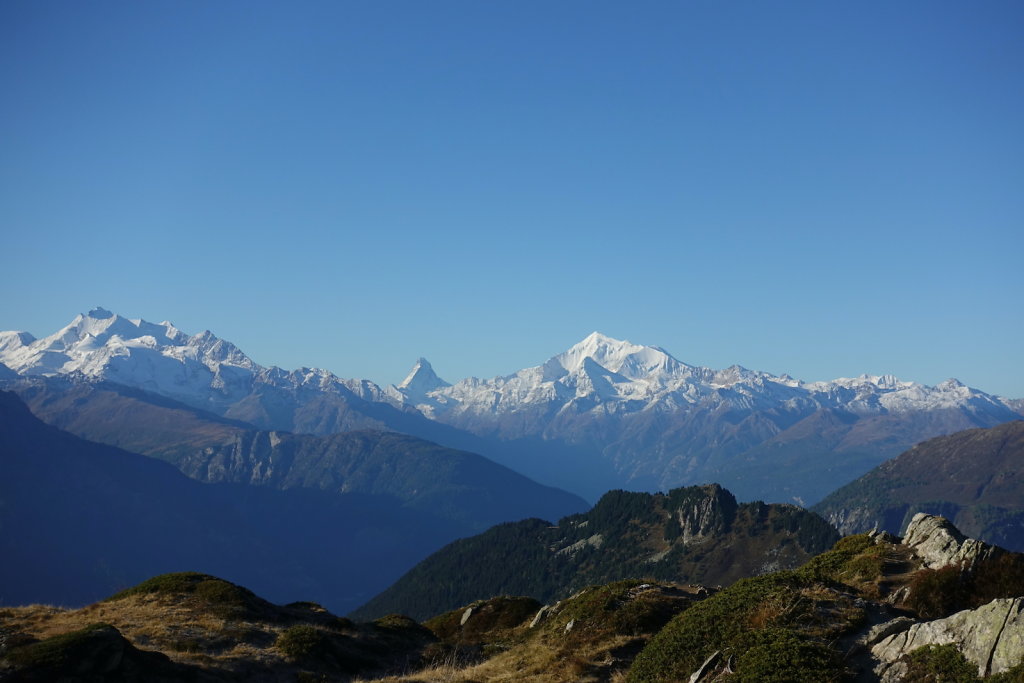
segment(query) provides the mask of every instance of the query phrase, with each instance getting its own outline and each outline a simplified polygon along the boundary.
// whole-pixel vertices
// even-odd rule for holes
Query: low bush
[[[293,661],[302,661],[323,653],[327,646],[327,638],[323,632],[316,628],[308,625],[297,625],[288,628],[279,635],[275,644],[278,649],[289,659]]]
[[[843,670],[837,654],[822,644],[800,637],[792,631],[785,629],[771,628],[752,632],[737,644],[744,652],[737,662],[735,681],[746,683],[826,683],[842,680]]]
[[[995,558],[979,564],[973,571],[969,581],[970,600],[971,606],[978,606],[999,598],[1020,597],[1024,583],[1024,554],[1018,553],[1006,553]]]
[[[6,653],[6,660],[18,667],[36,667],[46,669],[61,669],[84,657],[94,654],[97,642],[120,639],[114,627],[104,623],[96,623],[79,630],[45,639],[37,642],[12,649]]]
[[[141,583],[107,598],[105,602],[120,600],[132,596],[152,594],[181,595],[190,595],[199,600],[216,615],[225,618],[239,617],[247,614],[253,616],[271,617],[272,606],[247,589],[211,575],[194,572],[181,572],[156,576]]]
[[[927,619],[941,618],[965,608],[968,603],[961,567],[957,564],[937,569],[923,569],[915,573],[911,580],[909,594],[906,600],[906,606],[913,610],[921,617]]]
[[[814,557],[798,570],[799,574],[807,578],[815,580],[822,580],[841,581],[844,576],[848,576],[851,570],[851,562],[855,571],[864,569],[855,563],[855,559],[870,549],[874,547],[874,540],[866,534],[860,534],[845,537],[839,540],[832,549]]]
[[[901,680],[905,683],[974,683],[978,680],[977,667],[965,658],[954,645],[936,645],[932,644],[915,650],[908,655],[905,660],[909,668]]]
[[[632,683],[686,680],[715,651],[734,659],[736,675],[745,680],[831,681],[842,679],[843,671],[840,660],[828,645],[863,619],[863,610],[837,592],[801,571],[783,571],[738,581],[728,588],[694,605],[671,620],[648,644],[634,661],[627,678]]]

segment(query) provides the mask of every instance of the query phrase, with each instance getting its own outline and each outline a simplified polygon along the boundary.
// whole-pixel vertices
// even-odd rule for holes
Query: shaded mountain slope
[[[606,494],[590,512],[564,518],[555,526],[538,519],[496,526],[482,534],[454,542],[421,562],[392,586],[353,614],[361,619],[397,610],[421,618],[473,601],[496,595],[528,595],[545,602],[591,584],[638,577],[687,582],[729,583],[744,576],[799,565],[814,554],[828,548],[839,536],[822,518],[792,505],[739,504],[729,492],[716,485],[675,490],[663,495],[614,491]]]
[[[105,382],[73,381],[57,378],[19,383],[16,390],[41,419],[86,438],[165,460],[198,481],[235,483],[285,489],[303,489],[393,496],[404,505],[458,522],[471,530],[482,530],[493,524],[535,516],[556,518],[588,507],[585,501],[564,491],[540,485],[511,470],[475,454],[449,449],[406,434],[364,430],[324,436],[258,431],[241,422],[229,420],[153,394]]]
[[[13,394],[0,392],[0,558],[0,600],[7,604],[37,602],[80,605],[159,572],[197,569],[243,582],[275,600],[287,601],[306,596],[346,612],[386,587],[407,568],[439,546],[469,531],[469,527],[419,509],[408,509],[395,496],[302,489],[286,490],[230,484],[204,484],[187,478],[167,463],[78,438],[39,422]]]
[[[846,533],[861,532],[875,527],[895,533],[900,533],[916,512],[926,512],[944,515],[971,536],[1015,550],[1024,550],[1024,421],[1015,421],[986,429],[973,429],[925,441],[834,492],[812,508]]]

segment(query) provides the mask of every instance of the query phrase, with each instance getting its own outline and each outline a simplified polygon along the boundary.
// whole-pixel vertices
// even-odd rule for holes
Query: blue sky
[[[594,331],[664,348],[685,362],[723,368],[734,363],[811,380],[881,372],[932,384],[952,376],[985,391],[1024,398],[1024,267],[1024,5],[1018,2],[410,2],[9,2],[0,3],[0,245],[0,328],[48,334],[93,306],[228,338],[264,365],[325,367],[343,376],[398,382],[418,356],[427,356],[442,377],[494,376],[539,363]]]

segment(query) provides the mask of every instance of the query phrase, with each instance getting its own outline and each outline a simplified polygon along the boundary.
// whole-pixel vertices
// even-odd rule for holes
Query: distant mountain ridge
[[[541,365],[489,380],[472,378],[414,393],[403,383],[387,392],[442,422],[484,436],[511,439],[535,436],[592,449],[614,465],[620,482],[637,489],[662,490],[684,483],[719,480],[745,499],[793,500],[808,504],[859,473],[921,439],[966,428],[996,424],[1019,417],[1015,403],[969,388],[952,378],[933,387],[882,375],[810,383],[735,366],[723,370],[687,365],[660,348],[616,340],[595,332],[578,344]]]
[[[1016,551],[1024,551],[1024,421],[1019,420],[985,429],[973,429],[924,441],[831,494],[812,508],[830,521],[844,534],[860,533],[874,528],[900,534],[917,512],[944,515],[970,536]]]
[[[410,378],[387,393],[410,403],[417,394],[425,394],[426,399],[416,406],[431,416],[470,414],[479,415],[510,413],[532,405],[557,403],[557,413],[593,411],[598,405],[608,412],[671,411],[697,404],[712,397],[734,408],[764,407],[781,401],[796,404],[807,402],[817,408],[841,408],[855,414],[895,413],[969,406],[978,411],[1012,410],[1005,400],[965,386],[953,378],[932,387],[886,375],[808,382],[734,366],[721,370],[689,365],[677,360],[659,347],[638,345],[593,333],[577,344],[541,365],[489,380],[469,378],[451,385],[437,377],[425,359],[420,358],[409,378],[428,370],[435,383],[422,383],[414,390],[409,387]]]
[[[629,578],[643,578],[692,583],[728,584],[743,577],[802,565],[812,556],[832,546],[839,537],[834,528],[816,514],[788,504],[738,503],[733,495],[717,485],[677,489],[662,495],[611,490],[588,512],[563,518],[555,525],[536,519],[498,525],[479,535],[455,541],[424,560],[385,591],[352,614],[359,619],[374,618],[397,610],[421,619],[478,600],[497,595],[526,595],[546,603],[566,596],[589,585]]]
[[[734,366],[723,370],[687,365],[658,347],[637,345],[595,333],[540,365],[488,380],[469,378],[449,385],[421,358],[401,384],[384,388],[366,380],[342,379],[324,370],[261,368],[233,345],[205,332],[191,337],[168,323],[153,324],[95,309],[49,337],[37,339],[24,332],[0,332],[0,362],[22,376],[83,376],[145,389],[262,429],[324,434],[357,429],[392,429],[484,455],[540,481],[594,498],[610,488],[665,490],[681,485],[719,481],[743,499],[785,500],[808,504],[925,438],[970,428],[991,426],[1020,417],[1020,402],[993,396],[950,380],[931,387],[882,375],[811,383]]]

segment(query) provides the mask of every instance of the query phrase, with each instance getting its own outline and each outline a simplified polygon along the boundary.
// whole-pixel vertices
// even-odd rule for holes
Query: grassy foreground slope
[[[528,597],[496,597],[467,604],[421,623],[393,614],[369,623],[355,623],[307,601],[275,606],[242,587],[208,575],[189,572],[158,576],[83,609],[69,610],[40,606],[0,608],[0,678],[6,681],[97,680],[140,681],[349,681],[391,683],[529,681],[535,683],[684,681],[701,669],[707,681],[841,681],[871,678],[874,650],[868,649],[900,623],[903,630],[984,605],[979,613],[1005,596],[1018,596],[1024,583],[1024,556],[1011,553],[981,554],[968,571],[958,566],[925,569],[915,548],[892,537],[863,535],[847,537],[799,568],[743,579],[721,590],[647,579],[631,579],[587,587],[548,606]],[[904,681],[974,681],[992,665],[953,641],[909,649],[890,664]],[[985,680],[1001,683],[1024,681],[1024,648],[1014,652],[997,653],[1001,668]],[[1004,635],[984,628],[970,633]]]

